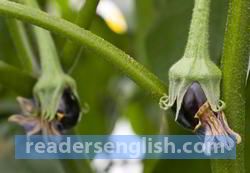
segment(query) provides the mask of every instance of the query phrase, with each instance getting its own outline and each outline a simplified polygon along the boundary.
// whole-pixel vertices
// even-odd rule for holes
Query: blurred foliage
[[[0,17],[0,44],[1,48],[0,55],[0,60],[3,60],[8,63],[17,67],[20,67],[20,62],[14,57],[17,57],[16,51],[15,50],[14,45],[12,41],[5,21],[4,18]]]
[[[165,115],[158,109],[158,104],[136,86],[132,81],[125,77],[118,71],[107,63],[94,52],[89,51],[83,47],[81,56],[70,73],[76,81],[78,86],[78,90],[82,104],[88,103],[89,111],[82,118],[76,129],[79,134],[111,134],[116,121],[121,117],[128,119],[137,134],[189,134],[173,122],[173,118],[170,112]],[[168,84],[168,70],[172,64],[178,60],[183,54],[187,40],[188,32],[194,0],[135,0],[135,16],[129,15],[135,18],[135,29],[131,30],[127,33],[122,35],[117,34],[111,31],[103,20],[98,16],[95,17],[90,30],[123,50],[137,58],[137,60],[149,68]],[[13,134],[23,134],[22,130],[14,125],[7,123],[1,116],[16,113],[19,111],[15,102],[15,95],[5,87],[0,87],[0,99],[0,168],[1,172],[8,173],[19,172],[17,173],[40,172],[63,172],[61,167],[58,161],[43,161],[15,160],[13,157]],[[210,26],[210,47],[211,57],[216,63],[220,63],[226,19],[227,4],[228,0],[217,0],[212,2],[212,8]],[[150,173],[173,172],[198,173],[202,172],[206,173],[210,172],[209,160],[144,160],[144,173]],[[12,65],[19,67],[20,66],[13,43],[9,35],[4,19],[0,17],[0,59],[5,61]],[[58,15],[70,21],[74,21],[76,16],[77,12],[69,6],[69,0],[64,0],[48,1],[41,0],[41,5],[54,15]],[[66,40],[56,35],[53,34],[58,51],[60,53]],[[162,120],[163,116],[166,118],[167,124]],[[5,109],[1,109],[3,107],[8,107]]]

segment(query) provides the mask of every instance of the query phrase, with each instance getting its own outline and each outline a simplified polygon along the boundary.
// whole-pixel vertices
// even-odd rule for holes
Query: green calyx
[[[176,119],[177,119],[182,103],[185,94],[188,88],[195,82],[200,84],[213,111],[217,112],[224,108],[224,103],[220,99],[220,84],[222,75],[221,71],[211,60],[209,56],[208,36],[209,20],[210,0],[195,0],[195,5],[193,13],[188,40],[185,52],[183,57],[169,69],[169,96],[163,96],[160,100],[160,107],[165,110],[171,107],[176,103],[177,107],[176,114]]]
[[[41,111],[40,114],[43,118],[49,121],[53,120],[55,117],[63,94],[65,89],[70,89],[74,95],[78,98],[75,81],[69,76],[63,73],[59,73],[55,75],[51,74],[52,75],[43,75],[40,77],[33,90],[34,96],[38,103]]]
[[[222,75],[220,70],[210,59],[196,58],[186,58],[184,57],[171,67],[169,71],[169,79],[170,83],[169,88],[169,95],[166,107],[167,108],[171,107],[176,102],[177,104],[176,119],[182,104],[183,98],[187,90],[194,82],[198,82],[201,86],[213,111],[217,112],[223,108],[220,105],[220,84]]]

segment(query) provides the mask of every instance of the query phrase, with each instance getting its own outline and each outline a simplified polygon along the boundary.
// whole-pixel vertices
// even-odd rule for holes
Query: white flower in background
[[[120,8],[111,0],[101,0],[99,4],[97,10],[97,14],[101,16],[105,21],[110,28],[112,30],[117,33],[121,34],[126,32],[128,28],[125,17],[122,12]]]
[[[122,34],[126,32],[127,32],[128,28],[127,22],[122,10],[118,5],[119,4],[121,5],[118,1],[110,0],[101,0],[97,8],[97,14],[104,19],[104,20],[111,30],[115,32],[115,33]],[[70,2],[71,8],[77,11],[80,10],[80,9],[85,2],[85,0],[71,0]],[[127,6],[132,4],[130,3],[120,2],[122,3],[122,5]]]

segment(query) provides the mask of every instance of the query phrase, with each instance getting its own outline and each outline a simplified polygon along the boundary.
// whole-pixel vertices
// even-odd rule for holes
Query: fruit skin
[[[70,89],[65,89],[65,90],[62,96],[59,107],[57,111],[57,112],[62,114],[64,116],[60,118],[59,123],[61,126],[61,128],[67,130],[73,128],[78,122],[80,117],[81,111],[80,105],[76,96],[72,93]]]
[[[180,111],[179,111],[176,122],[185,128],[192,130],[195,134],[204,136],[204,142],[214,142],[215,138],[218,141],[222,142],[229,146],[233,146],[234,140],[236,143],[240,143],[241,139],[240,135],[233,131],[229,126],[226,119],[225,115],[223,111],[214,112],[206,98],[205,94],[202,89],[198,82],[194,82],[187,90],[184,96]],[[176,112],[176,106],[171,108]]]
[[[195,115],[203,104],[207,101],[206,97],[199,83],[195,82],[188,88],[188,89],[184,96],[181,108],[179,112],[178,117],[176,121],[180,124],[186,128],[193,130],[196,126],[198,124],[198,120],[199,119],[195,118]],[[172,108],[175,109],[177,108]]]

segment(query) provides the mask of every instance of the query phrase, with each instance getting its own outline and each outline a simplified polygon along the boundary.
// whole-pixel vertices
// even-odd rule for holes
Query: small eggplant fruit
[[[74,94],[68,89],[67,88],[64,92],[60,102],[59,107],[57,111],[57,118],[60,123],[61,127],[62,128],[68,130],[66,129],[70,129],[76,125],[79,120],[81,111],[80,105],[78,100]]]
[[[41,109],[36,103],[34,99],[28,99],[20,97],[17,98],[22,110],[22,115],[19,114],[10,116],[8,121],[16,123],[22,126],[25,130],[28,136],[29,135],[41,134],[46,135],[60,135],[66,131],[72,128],[76,125],[79,120],[81,112],[81,110],[79,102],[76,96],[72,93],[70,89],[65,89],[61,98],[59,106],[57,110],[55,118],[51,120],[49,120],[41,116]]]
[[[237,143],[241,143],[241,137],[229,127],[225,115],[223,111],[214,112],[211,108],[210,104],[209,104],[203,91],[199,84],[195,82],[188,89],[183,99],[182,105],[176,120],[179,124],[186,128],[191,130],[198,135],[200,135],[217,138],[217,141],[223,140],[223,142],[227,141],[227,143],[235,139]]]

